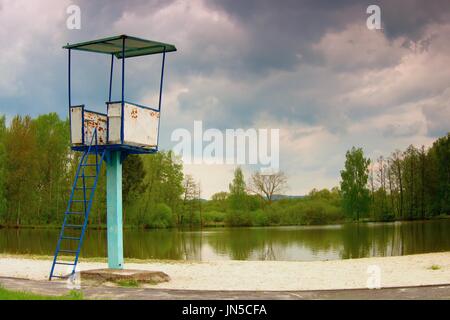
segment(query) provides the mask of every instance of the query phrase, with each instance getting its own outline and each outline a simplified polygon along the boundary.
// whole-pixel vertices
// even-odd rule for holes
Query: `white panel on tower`
[[[121,144],[121,102],[117,102],[119,103],[112,103],[108,104],[108,111],[107,109],[109,125],[108,126],[108,144]]]
[[[125,103],[124,108],[124,144],[142,147],[156,147],[157,143],[158,129],[159,112],[148,108],[128,103]]]
[[[83,131],[82,127],[83,125],[82,121],[83,106],[76,106],[70,108],[70,118],[71,140],[71,144],[76,145],[81,145],[83,142],[82,135],[83,137]]]

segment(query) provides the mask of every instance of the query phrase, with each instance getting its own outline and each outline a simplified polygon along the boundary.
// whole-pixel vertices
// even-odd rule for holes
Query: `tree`
[[[128,204],[131,199],[133,192],[138,194],[142,193],[144,187],[143,183],[145,176],[144,165],[141,157],[138,155],[129,154],[123,163],[123,200],[125,204]]]
[[[30,116],[23,117],[17,116],[12,119],[11,125],[5,136],[6,162],[6,178],[8,206],[8,223],[19,225],[23,222],[28,222],[33,219],[33,215],[28,213],[35,213],[37,209],[36,202],[37,195],[36,192],[38,184],[38,152],[36,140],[36,132]]]
[[[426,162],[426,155],[425,148],[422,144],[422,146],[419,152],[419,164],[420,170],[419,168],[420,176],[420,182],[419,186],[420,196],[420,217],[423,219],[425,216],[425,180],[425,172],[427,163]]]
[[[395,199],[394,186],[395,183],[393,178],[394,176],[392,172],[393,171],[391,158],[390,160],[389,158],[387,161],[387,174],[386,172],[388,182],[389,190],[390,207],[390,211],[394,216],[396,212],[395,202],[394,199]]]
[[[376,192],[372,189],[372,193],[375,192],[374,196],[372,197],[376,198],[375,205],[375,209],[376,217],[381,220],[386,220],[391,218],[391,214],[389,211],[387,201],[386,177],[387,173],[387,165],[385,160],[383,156],[379,156],[377,160],[377,165],[376,180],[378,187]]]
[[[38,206],[36,214],[35,212],[36,224],[40,221],[45,222],[54,222],[63,216],[63,212],[68,188],[70,187],[64,179],[68,166],[68,157],[70,136],[69,135],[69,122],[61,120],[56,113],[48,113],[50,114],[41,115],[31,121],[35,129],[35,137],[39,150],[38,156],[36,157],[38,169],[37,176],[38,200],[37,204]]]
[[[183,193],[182,183],[183,179],[183,165],[180,157],[174,155],[172,151],[167,151],[163,153],[161,178],[162,182],[160,192],[161,201],[167,204],[171,208],[173,213],[175,213],[180,210],[181,202],[181,197]]]
[[[368,179],[370,188],[371,200],[371,210],[373,215],[375,216],[376,209],[375,206],[375,184],[374,171],[373,164],[371,164],[369,168],[369,174]]]
[[[197,186],[193,177],[189,174],[185,176],[183,183],[184,194],[183,199],[183,213],[187,213],[189,220],[189,224],[192,225],[195,209],[195,201],[197,193]],[[183,215],[179,215],[178,222],[180,226],[183,222]]]
[[[183,210],[181,201],[183,193],[183,178],[182,165],[176,157],[170,152],[161,151],[150,156],[143,157],[143,165],[145,173],[143,181],[143,191],[133,202],[129,204],[127,216],[128,223],[136,225],[150,225],[149,221],[158,204],[163,203],[167,205],[171,210],[171,214],[179,214]]]
[[[418,150],[412,145],[410,145],[403,154],[403,176],[404,186],[405,202],[408,214],[408,218],[411,219],[415,218],[417,216],[418,208],[418,187],[420,174],[417,173],[418,169],[417,163],[419,162]]]
[[[221,191],[223,192],[218,192],[212,195],[211,199],[208,203],[208,207],[212,210],[221,211],[219,212],[224,212],[227,210],[228,202],[228,196],[229,196],[228,192],[227,192]]]
[[[391,169],[393,184],[395,189],[395,193],[398,194],[397,201],[398,205],[397,206],[397,217],[404,218],[404,193],[402,161],[403,161],[402,154],[400,150],[396,150],[396,151],[392,153],[390,161],[391,165]]]
[[[0,119],[0,224],[3,219],[3,216],[6,215],[7,202],[6,201],[6,183],[5,179],[6,175],[6,152],[4,142],[5,135],[6,133],[5,116],[1,116]]]
[[[200,228],[203,224],[203,208],[201,195],[202,193],[201,183],[200,180],[197,184],[196,197],[199,214],[199,222]]]
[[[237,210],[246,208],[246,195],[247,197],[246,189],[246,185],[241,167],[237,167],[234,172],[234,177],[232,181],[229,185],[229,194],[228,198],[229,204],[231,209]]]
[[[211,196],[211,200],[214,201],[226,201],[230,193],[223,191],[220,192],[215,193]]]
[[[345,168],[341,172],[341,183],[340,183],[342,194],[343,206],[346,213],[353,219],[358,221],[362,215],[367,213],[370,201],[369,191],[367,186],[369,171],[370,160],[365,158],[363,152],[362,148],[357,148],[353,147],[351,150],[347,151],[346,155]]]
[[[447,135],[435,141],[429,151],[427,156],[429,164],[426,176],[428,177],[429,185],[426,197],[429,201],[429,205],[434,215],[445,214],[450,213],[450,133],[447,133]]]
[[[124,205],[123,219],[125,224],[127,209],[133,198],[139,197],[143,193],[144,189],[144,182],[145,174],[143,162],[142,158],[138,155],[129,154],[123,163],[123,183],[122,181],[123,189],[123,193],[122,197]]]
[[[134,193],[141,194],[144,188],[144,176],[145,178],[144,164],[141,157],[136,154],[129,154],[125,159],[123,163],[122,192],[122,198],[125,205],[129,203]]]
[[[259,172],[255,172],[252,176],[249,184],[250,186],[250,190],[264,199],[271,205],[273,198],[274,194],[279,194],[287,188],[287,178],[283,172],[279,172],[271,174],[262,174]]]

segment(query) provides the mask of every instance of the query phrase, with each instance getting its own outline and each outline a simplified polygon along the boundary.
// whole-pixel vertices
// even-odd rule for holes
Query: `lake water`
[[[308,227],[206,228],[202,230],[124,230],[124,257],[146,259],[209,260],[282,260],[303,261],[341,259],[380,256],[393,256],[444,251],[450,251],[450,220],[436,220],[411,222],[350,224]],[[53,255],[59,232],[58,230],[33,229],[0,229],[0,253],[38,254]],[[106,257],[106,231],[89,230],[82,249],[82,257]]]

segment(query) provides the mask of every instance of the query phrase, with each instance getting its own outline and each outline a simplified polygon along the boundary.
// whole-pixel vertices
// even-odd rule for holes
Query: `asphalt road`
[[[283,300],[314,299],[337,299],[350,300],[354,299],[371,300],[395,300],[428,299],[435,300],[439,299],[450,300],[450,284],[440,285],[397,288],[385,288],[372,290],[366,289],[334,290],[300,291],[219,291],[197,290],[182,290],[147,288],[131,288],[100,286],[82,286],[81,289],[85,298],[90,299],[105,299],[160,300],[198,300],[211,299],[226,300],[230,299],[249,300],[272,300],[279,299]],[[53,282],[3,277],[0,277],[0,285],[7,289],[21,291],[27,291],[47,295],[61,295],[66,294],[69,290],[65,282],[51,281]]]

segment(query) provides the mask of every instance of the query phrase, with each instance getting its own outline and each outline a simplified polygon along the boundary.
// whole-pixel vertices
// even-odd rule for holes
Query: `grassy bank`
[[[243,227],[265,227],[288,226],[313,226],[328,225],[350,223],[365,223],[382,222],[380,223],[395,222],[422,221],[450,219],[450,214],[444,214],[424,218],[402,219],[387,219],[383,220],[368,218],[363,218],[358,221],[354,221],[336,214],[331,214],[324,211],[318,211],[313,214],[305,215],[302,211],[295,214],[287,212],[274,212],[258,210],[253,212],[238,211],[228,212],[207,212],[203,213],[202,222],[191,226],[189,225],[179,227],[175,226],[163,228],[158,228],[147,226],[124,226],[124,230],[141,230],[164,229],[186,229],[203,227],[208,228]],[[0,229],[27,229],[60,230],[61,225],[0,225]],[[107,230],[106,225],[89,224],[89,230]]]
[[[83,296],[81,292],[73,290],[66,295],[60,296],[50,296],[42,295],[24,291],[16,291],[10,290],[0,287],[0,300],[82,300]]]

